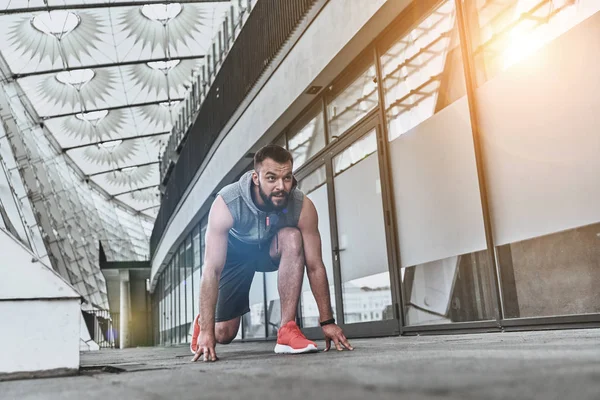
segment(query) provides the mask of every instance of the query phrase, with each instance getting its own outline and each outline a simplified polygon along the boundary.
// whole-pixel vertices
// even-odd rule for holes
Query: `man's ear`
[[[254,184],[254,185],[258,186],[259,183],[258,178],[258,174],[255,169],[252,173],[252,180]]]

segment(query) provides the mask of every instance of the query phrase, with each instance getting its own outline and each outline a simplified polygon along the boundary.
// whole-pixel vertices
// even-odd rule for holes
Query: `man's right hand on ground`
[[[198,337],[198,347],[195,355],[192,361],[197,361],[204,353],[203,361],[216,361],[218,360],[215,349],[216,345],[216,340],[214,334],[206,333],[201,331],[200,335]]]

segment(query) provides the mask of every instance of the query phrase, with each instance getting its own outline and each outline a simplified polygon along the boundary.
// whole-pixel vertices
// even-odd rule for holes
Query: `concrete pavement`
[[[233,399],[362,399],[600,399],[600,329],[405,337],[353,340],[356,351],[322,353],[295,356],[273,354],[274,342],[236,343],[216,348],[221,361],[213,363],[190,363],[191,355],[186,347],[140,348],[123,350],[106,350],[82,355],[82,374],[74,377],[27,380],[0,383],[0,399],[103,399]]]

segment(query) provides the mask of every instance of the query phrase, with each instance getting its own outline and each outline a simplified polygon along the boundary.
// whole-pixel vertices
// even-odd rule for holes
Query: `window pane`
[[[324,121],[322,109],[322,105],[319,101],[297,124],[290,128],[288,135],[289,150],[292,154],[294,158],[294,169],[296,170],[305,163],[305,161],[321,150],[325,145]]]
[[[499,274],[502,284],[504,315],[512,318],[539,317],[596,313],[600,311],[600,299],[596,285],[600,269],[600,208],[597,201],[600,196],[600,166],[597,110],[600,106],[597,88],[600,82],[595,61],[600,55],[598,28],[600,24],[600,2],[591,0],[547,0],[543,1],[507,0],[502,8],[491,4],[464,2],[476,23],[472,36],[478,79],[477,97],[485,167],[494,241],[497,248]]]
[[[201,223],[201,231],[200,235],[201,243],[201,264],[205,263],[204,262],[205,252],[205,244],[206,246],[205,239],[207,227],[207,220],[203,219]]]
[[[416,126],[462,96],[466,93],[460,48],[456,26],[454,0],[446,0],[435,11],[431,12],[413,29],[392,41],[381,57],[383,84],[387,120],[389,125],[389,140],[393,140]]]
[[[334,158],[333,162],[334,170],[334,175],[338,175],[367,157],[371,154],[377,151],[377,143],[375,130],[362,137]]]
[[[256,272],[254,276],[253,282],[252,282],[249,295],[250,311],[243,316],[244,320],[244,338],[265,338],[265,315],[264,290],[263,273]]]
[[[281,318],[281,306],[278,288],[278,272],[265,273],[267,304],[267,312],[268,334],[269,337],[277,337],[277,333],[280,326]]]
[[[596,285],[592,283],[600,280],[600,224],[594,224],[575,229],[513,243],[498,247],[498,255],[502,282],[505,314],[507,318],[532,317],[594,313],[600,312],[600,299]]]
[[[332,86],[333,93],[331,94],[332,98],[327,106],[329,130],[329,142],[339,137],[363,117],[378,105],[378,96],[376,80],[376,68],[372,64],[362,71],[360,75],[351,82],[345,85],[344,83],[336,84]]]
[[[481,251],[430,262],[411,267],[401,269],[402,293],[403,291],[405,321],[407,325],[430,324],[476,321],[494,318],[493,302],[491,297],[490,276],[487,252]]]
[[[186,260],[184,286],[185,290],[186,308],[186,318],[185,322],[186,326],[185,330],[187,333],[187,343],[191,338],[191,325],[193,321],[194,315],[194,284],[192,276],[192,266],[193,258],[192,241],[192,237],[188,235],[186,242]]]
[[[326,179],[326,169],[324,165],[311,173],[303,179],[298,183],[298,187],[305,195],[309,195],[313,191],[317,189],[320,186],[325,183]]]
[[[375,143],[376,133],[372,131],[334,158],[334,168],[336,175],[334,179],[340,264],[344,307],[344,323],[353,323],[382,320],[394,317],[392,302],[383,212],[379,174],[379,166]]]
[[[334,318],[337,318],[336,311],[335,292],[333,270],[332,251],[330,231],[329,208],[326,179],[326,174],[325,167],[322,166],[310,174],[305,178],[299,182],[299,187],[314,204],[318,215],[318,229],[321,237],[322,257],[329,285],[331,304]],[[311,289],[307,274],[305,271],[301,297],[302,327],[318,327],[320,317],[317,305]]]
[[[193,233],[193,267],[194,271],[200,268],[201,264],[201,260],[200,256],[201,254],[200,231],[199,227],[195,227]]]
[[[401,282],[405,308],[403,311],[407,325],[477,321],[493,318],[492,292],[481,200],[464,74],[454,0],[444,0],[432,8],[421,8],[417,14],[406,15],[413,23],[392,31],[385,37],[380,50],[385,104],[395,206],[399,216],[396,227],[401,256]]]

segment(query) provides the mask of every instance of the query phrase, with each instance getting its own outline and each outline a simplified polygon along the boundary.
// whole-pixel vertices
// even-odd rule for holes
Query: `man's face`
[[[291,189],[293,184],[292,163],[288,162],[282,164],[278,163],[268,157],[257,168],[253,176],[254,184],[258,187],[260,196],[266,207],[278,211],[284,209],[287,205]]]

